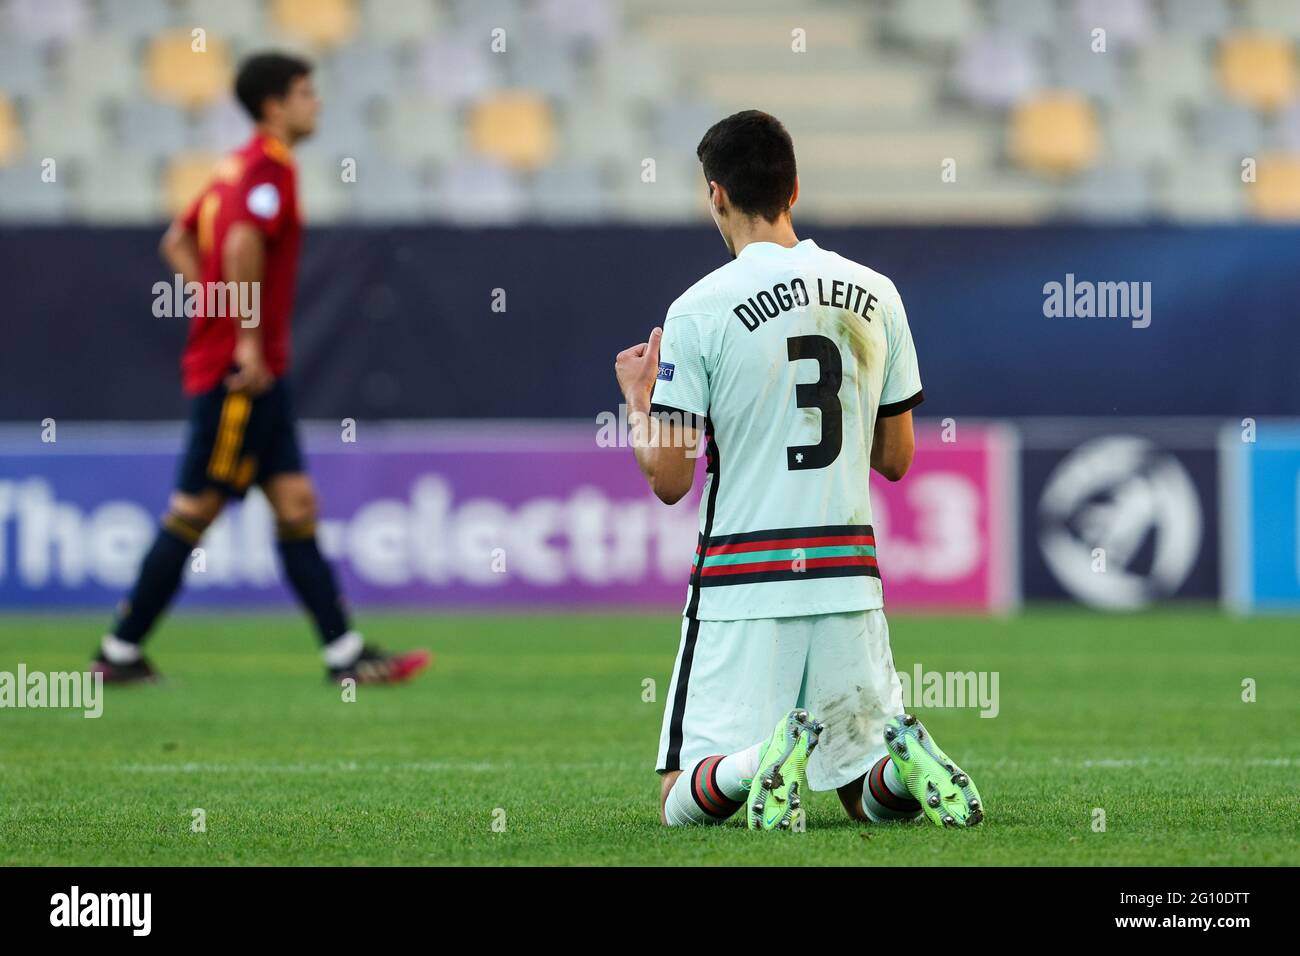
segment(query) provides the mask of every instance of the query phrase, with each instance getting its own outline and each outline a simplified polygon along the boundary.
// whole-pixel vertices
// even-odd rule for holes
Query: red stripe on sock
[[[740,802],[731,799],[722,794],[716,782],[716,771],[723,758],[719,756],[703,758],[697,766],[692,777],[693,793],[696,803],[709,815],[720,818],[729,817],[740,806]]]
[[[868,784],[871,795],[877,802],[888,809],[898,812],[910,812],[920,809],[920,803],[913,799],[907,800],[898,797],[890,791],[883,778],[885,764],[890,759],[886,757],[876,762],[868,776]]]

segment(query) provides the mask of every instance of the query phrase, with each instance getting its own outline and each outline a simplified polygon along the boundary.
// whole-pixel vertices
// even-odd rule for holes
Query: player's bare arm
[[[915,448],[915,439],[911,409],[900,414],[877,419],[871,453],[871,468],[891,481],[898,481],[906,474],[912,464]]]
[[[638,464],[656,496],[666,504],[674,504],[686,496],[693,484],[696,458],[693,452],[698,443],[698,429],[666,419],[650,422],[650,400],[658,372],[662,328],[656,327],[651,333],[648,341],[626,349],[617,356],[615,364],[616,375],[627,405],[633,434],[633,446]]]
[[[233,358],[238,370],[228,377],[226,384],[231,391],[240,391],[255,395],[262,394],[274,381],[264,356],[260,323],[247,324],[241,317],[235,317],[237,341]],[[222,248],[223,274],[229,281],[242,284],[260,283],[265,265],[265,241],[263,236],[253,225],[238,222],[231,227]]]
[[[172,223],[160,241],[159,252],[164,261],[174,273],[181,275],[186,283],[200,281],[201,267],[197,237],[194,232],[186,228],[183,223],[178,220]]]

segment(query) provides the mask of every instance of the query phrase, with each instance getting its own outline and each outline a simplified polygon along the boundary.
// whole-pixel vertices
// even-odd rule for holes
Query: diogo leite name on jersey
[[[811,300],[803,278],[795,278],[788,285],[784,282],[775,284],[771,290],[764,289],[734,307],[732,311],[748,331],[755,331],[764,323],[784,312],[807,307]],[[853,312],[867,321],[872,321],[872,313],[879,298],[860,286],[850,282],[839,280],[826,281],[816,278],[817,303],[823,307],[843,309]]]
[[[82,893],[77,885],[73,885],[68,893],[56,893],[51,898],[50,925],[56,927],[130,927],[134,936],[148,936],[151,931],[151,893]]]

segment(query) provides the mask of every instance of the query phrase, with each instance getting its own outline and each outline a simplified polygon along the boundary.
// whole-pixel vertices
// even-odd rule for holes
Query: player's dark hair
[[[758,110],[746,110],[732,115],[718,122],[706,132],[697,149],[697,156],[702,164],[705,181],[716,181],[725,189],[733,205],[745,214],[762,216],[767,222],[774,222],[788,207],[795,188],[797,171],[792,139],[783,124],[773,116]]]
[[[234,88],[236,97],[251,117],[256,121],[262,120],[264,103],[269,98],[281,98],[286,96],[292,83],[296,78],[309,75],[312,71],[312,64],[304,59],[292,55],[276,52],[254,54],[243,61],[238,70]]]

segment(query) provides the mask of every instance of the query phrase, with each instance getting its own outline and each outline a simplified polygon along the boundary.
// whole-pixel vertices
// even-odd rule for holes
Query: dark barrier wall
[[[895,278],[910,314],[927,394],[926,417],[969,415],[1210,415],[1231,417],[1300,414],[1300,275],[1295,266],[1300,230],[1265,228],[822,228],[802,224],[800,234]],[[617,350],[643,338],[676,296],[728,256],[708,224],[668,229],[604,228],[468,230],[445,228],[319,228],[308,231],[298,298],[295,381],[300,411],[306,417],[590,417],[618,402],[611,367]],[[152,316],[152,284],[167,277],[155,254],[160,229],[0,228],[0,287],[5,291],[0,348],[0,419],[162,419],[181,415],[177,363],[185,322]],[[1150,282],[1150,326],[1134,329],[1131,318],[1046,318],[1044,284],[1067,283],[1068,273],[1078,282]],[[495,290],[503,290],[506,312],[493,312]]]

